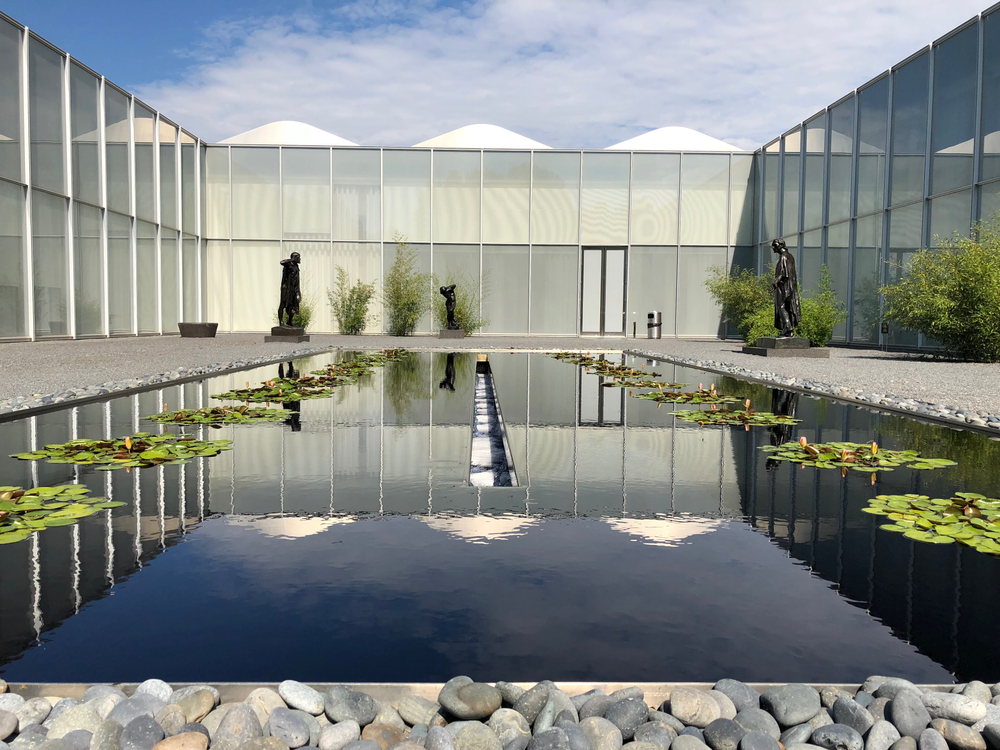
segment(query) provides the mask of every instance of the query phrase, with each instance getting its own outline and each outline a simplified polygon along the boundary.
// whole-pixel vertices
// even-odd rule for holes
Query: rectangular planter
[[[178,325],[181,337],[203,338],[216,336],[218,323],[195,323],[179,322]]]

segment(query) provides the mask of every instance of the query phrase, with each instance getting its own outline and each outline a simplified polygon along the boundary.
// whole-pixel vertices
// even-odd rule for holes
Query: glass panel
[[[599,249],[583,249],[582,290],[582,330],[584,334],[601,332],[600,323],[601,293],[602,277],[602,257],[603,251]]]
[[[35,329],[36,337],[65,336],[69,334],[68,315],[68,271],[66,239],[66,200],[41,192],[35,192],[32,197],[33,268]]]
[[[891,178],[891,206],[923,198],[925,149],[926,143],[929,65],[929,55],[924,54],[894,72],[892,131],[893,154]]]
[[[408,243],[409,247],[416,255],[416,272],[427,274],[431,273],[431,249],[430,244]],[[397,252],[397,243],[388,243],[383,244],[383,273],[387,273],[395,260]],[[421,317],[416,326],[415,333],[428,333],[432,331],[432,321],[429,306],[427,312]],[[437,295],[437,290],[432,287],[431,292]]]
[[[75,198],[101,206],[99,164],[99,134],[98,130],[99,86],[99,79],[76,64],[72,64],[70,70],[70,114],[71,118],[73,194]]]
[[[534,334],[575,334],[577,330],[578,312],[577,292],[578,288],[577,275],[580,260],[577,247],[533,246],[531,252],[530,332]]]
[[[429,151],[387,151],[383,152],[384,167],[384,186],[385,194],[383,200],[384,220],[384,235],[387,240],[400,234],[410,242],[426,242],[430,240],[430,198],[431,156]]]
[[[308,331],[319,333],[329,333],[334,331],[335,327],[333,312],[328,303],[328,294],[334,279],[331,244],[327,242],[293,242],[285,241],[282,248],[285,257],[289,257],[292,252],[298,252],[302,260],[300,267],[300,283],[303,302],[311,305],[313,309],[313,317]],[[278,297],[276,297],[274,307],[276,312]],[[274,271],[279,277],[280,288],[280,273]]]
[[[783,180],[782,233],[786,237],[799,231],[798,213],[799,209],[800,171],[801,154],[800,156],[801,138],[799,131],[795,131],[783,138],[784,146]]]
[[[627,330],[631,330],[634,324],[638,336],[645,335],[648,312],[658,311],[662,314],[662,336],[671,336],[675,334],[677,247],[634,246],[630,247],[628,278],[628,303]]]
[[[211,240],[205,243],[205,269],[207,297],[206,312],[208,322],[218,322],[220,330],[233,331],[231,313],[232,271],[229,240],[215,241]]]
[[[764,165],[764,211],[762,231],[765,240],[770,241],[778,236],[777,218],[780,160],[780,141],[777,141],[765,148]]]
[[[856,248],[854,252],[854,278],[852,290],[852,341],[874,343],[879,340],[880,320],[880,308],[879,289],[881,282],[882,214],[877,214],[857,220],[856,225]],[[913,209],[908,208],[894,211],[893,215]]]
[[[130,236],[130,218],[116,213],[108,212],[108,283],[109,325],[111,334],[122,334],[132,332],[132,258]]]
[[[195,206],[196,199],[195,180],[196,146],[192,143],[181,143],[181,192],[182,230],[191,234],[197,233],[197,220]],[[188,139],[187,134],[182,133],[182,141]]]
[[[161,224],[174,229],[179,228],[177,213],[177,187],[176,136],[177,132],[176,128],[164,122],[159,123],[160,182]]]
[[[101,209],[76,203],[74,221],[74,273],[76,328],[77,335],[95,335],[103,333],[103,263],[101,245]]]
[[[158,333],[158,296],[156,238],[156,229],[154,225],[143,221],[137,221],[136,226],[137,235],[136,246],[136,276],[138,333]]]
[[[897,283],[904,274],[913,253],[922,246],[922,202],[890,211],[888,266],[886,283],[890,284]],[[917,334],[912,331],[899,329],[896,325],[890,325],[888,344],[913,347],[917,345]]]
[[[680,241],[689,244],[727,244],[727,219],[729,184],[729,155],[697,155],[685,154],[682,159]]]
[[[982,114],[982,155],[980,179],[992,179],[1000,176],[1000,12],[993,12],[983,18],[983,69]]]
[[[932,121],[932,155],[931,194],[937,194],[972,184],[976,110],[978,26],[974,24],[942,43],[935,51]]]
[[[63,139],[62,56],[35,38],[29,38],[29,99],[31,150],[31,178],[34,186],[65,194],[63,155]]]
[[[230,195],[229,148],[207,148],[205,154],[205,191],[206,195],[205,232],[208,237],[219,238],[230,238]]]
[[[625,259],[626,251],[622,249],[610,249],[606,250],[605,273],[604,307],[605,311],[604,333],[608,335],[622,334],[624,330],[624,318],[623,314],[625,299]]]
[[[336,149],[333,153],[333,185],[334,239],[353,240],[380,240],[380,196],[381,164],[379,150],[363,150]]]
[[[232,229],[234,238],[259,239],[278,239],[280,235],[279,148],[250,148],[240,147],[231,149],[232,169]],[[237,330],[264,330],[252,328],[242,328],[238,318],[233,322]],[[238,257],[234,248],[234,260]]]
[[[828,209],[829,221],[834,223],[851,217],[852,162],[854,138],[854,119],[855,101],[852,97],[830,110],[830,163]]]
[[[483,157],[483,207],[482,211],[483,241],[510,244],[527,243],[529,234],[530,166],[530,154],[526,152],[484,152]],[[526,311],[524,322],[526,332]]]
[[[198,300],[199,296],[198,277],[198,243],[195,238],[185,235],[182,240],[182,257],[183,283],[182,287],[183,303],[183,313],[182,321],[187,322],[198,322]]]
[[[128,150],[129,139],[128,100],[126,95],[110,86],[105,86],[105,124],[107,193],[108,207],[123,214],[131,214],[130,199],[129,155]]]
[[[858,151],[857,214],[862,215],[883,208],[884,174],[887,143],[887,115],[889,80],[886,76],[859,93]]]
[[[579,199],[580,153],[543,153],[535,152],[534,157],[532,203],[532,242],[543,244],[577,243],[579,234]],[[536,328],[533,320],[532,329]]]
[[[280,262],[282,255],[280,242],[263,242],[233,241],[232,246],[232,277],[233,331],[269,331],[272,326],[277,325],[277,311],[280,298]],[[277,163],[277,149],[274,149],[274,159]],[[234,153],[234,178],[235,174],[236,157]],[[252,294],[246,292],[253,289]]]
[[[850,222],[844,222],[839,224],[830,226],[828,230],[827,243],[826,263],[833,282],[833,287],[839,300],[847,306],[850,294],[849,260],[850,252]],[[847,332],[847,322],[841,322],[834,328],[833,339],[839,341],[845,341]]]
[[[201,321],[205,321],[209,320],[207,316],[208,306],[208,292],[207,281],[208,265],[207,242],[201,239],[199,249],[201,276],[199,287],[199,292],[201,308]]]
[[[823,202],[824,168],[826,133],[826,115],[824,114],[807,123],[805,127],[805,168],[803,198],[803,229],[810,229],[823,225]]]
[[[481,152],[445,151],[435,151],[433,162],[434,179],[433,184],[434,238],[435,242],[480,242],[480,180]]]
[[[628,226],[630,155],[626,153],[588,153],[583,155],[582,224],[582,242],[586,244],[610,244],[625,245],[629,243]]]
[[[161,284],[162,328],[164,333],[177,332],[178,312],[178,243],[175,233],[164,229],[161,233]]]
[[[731,158],[732,174],[730,221],[730,241],[736,244],[751,244],[755,240],[754,229],[756,169],[756,160],[754,156],[733,154]]]
[[[704,283],[709,276],[709,268],[726,266],[728,252],[726,247],[681,247],[679,251],[678,264],[678,285],[677,336],[717,336],[720,330],[721,310],[712,299]]]
[[[487,333],[511,333],[522,334],[528,332],[528,278],[529,250],[527,245],[513,246],[484,245],[482,252],[484,287],[488,285],[491,293],[483,298],[483,316],[490,322],[483,330]],[[525,236],[528,229],[525,223]]]
[[[992,221],[996,223],[1000,223],[1000,182],[993,182],[981,187],[980,219],[984,221]]]
[[[443,245],[435,244],[433,248],[434,298],[433,304],[437,305],[440,298],[439,286],[454,283],[478,290],[482,280],[482,291],[487,297],[492,293],[487,279],[481,279],[480,268],[480,245]],[[498,292],[506,298],[506,289],[502,288]],[[435,321],[434,328],[438,327]]]
[[[815,291],[818,285],[821,271],[822,259],[822,230],[815,230],[803,233],[802,238],[803,245],[801,253],[797,257],[799,264],[798,270],[800,289],[802,293]]]
[[[333,278],[336,279],[336,267],[341,266],[347,272],[351,285],[360,280],[365,283],[376,282],[377,288],[381,273],[381,249],[378,243],[333,243]],[[376,296],[371,302],[369,312],[374,314],[374,319],[369,322],[366,332],[378,332],[382,330],[379,297]],[[336,326],[335,319],[332,326]]]
[[[153,141],[155,120],[153,113],[141,105],[135,104],[134,109],[136,196],[136,214],[138,218],[155,222],[154,148]]]
[[[285,239],[329,239],[331,235],[330,203],[331,199],[330,177],[331,157],[329,149],[286,148],[282,150],[283,231]]]
[[[24,245],[23,238],[24,216],[24,188],[0,180],[0,337],[5,338],[26,336],[24,292]]]
[[[966,237],[970,235],[971,217],[971,208],[972,190],[967,190],[934,199],[929,203],[931,247],[941,246],[940,240],[952,239],[955,233]]]
[[[0,69],[6,72],[0,79],[0,176],[19,181],[21,180],[21,157],[20,150],[21,128],[20,85],[20,49],[21,31],[5,20],[0,19]],[[0,336],[5,328],[5,324],[0,322]]]
[[[633,156],[631,238],[632,244],[672,244],[677,242],[678,200],[679,192],[680,154],[637,154]]]

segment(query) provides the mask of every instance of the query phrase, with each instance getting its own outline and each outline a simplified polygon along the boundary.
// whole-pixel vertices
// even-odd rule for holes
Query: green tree
[[[369,314],[369,306],[376,293],[376,282],[364,283],[359,280],[352,285],[345,269],[337,265],[337,282],[335,288],[328,292],[328,301],[333,310],[340,332],[349,335],[359,335],[376,316]]]
[[[490,323],[480,315],[481,302],[489,296],[488,278],[483,278],[481,295],[480,293],[480,279],[449,270],[442,283],[435,275],[434,282],[435,287],[446,286],[454,283],[456,296],[455,319],[461,329],[468,336]],[[444,295],[435,294],[434,315],[437,325],[442,329],[447,328],[447,314]]]
[[[721,308],[725,318],[733,324],[747,343],[753,345],[756,341],[757,336],[774,335],[773,320],[773,295],[770,289],[770,280],[749,269],[744,269],[738,273],[729,273],[725,267],[716,266],[709,269],[710,277],[705,283],[711,296]],[[770,329],[765,329],[762,333],[761,317],[764,310],[771,310]]]
[[[430,310],[431,275],[417,271],[418,255],[407,243],[403,235],[397,232],[393,239],[396,243],[396,257],[386,274],[383,283],[382,299],[386,309],[388,334],[395,336],[407,336],[412,334],[421,316]]]
[[[847,319],[846,306],[843,302],[839,301],[833,288],[832,276],[825,264],[821,267],[820,280],[816,291],[806,293],[801,300],[802,319],[796,331],[797,335],[808,338],[813,347],[825,347],[832,337],[835,326]]]

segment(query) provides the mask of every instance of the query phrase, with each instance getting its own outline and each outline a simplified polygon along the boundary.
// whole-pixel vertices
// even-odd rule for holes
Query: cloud
[[[557,148],[600,148],[664,125],[687,126],[745,148],[757,147],[852,90],[978,12],[974,0],[831,0],[827,2],[724,0],[488,0],[451,5],[426,1],[360,0],[332,10],[315,10],[212,24],[198,44],[183,52],[191,65],[181,80],[153,82],[137,87],[136,94],[199,136],[212,142],[277,119],[300,120],[366,145],[409,145],[466,124],[484,122],[503,126]]]

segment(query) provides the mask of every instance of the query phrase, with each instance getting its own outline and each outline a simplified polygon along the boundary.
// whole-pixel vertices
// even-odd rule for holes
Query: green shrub
[[[770,289],[770,279],[758,275],[750,269],[744,269],[740,272],[731,274],[723,267],[716,266],[709,269],[710,277],[705,283],[711,296],[721,308],[725,318],[735,326],[744,340],[751,345],[759,335],[775,335],[771,333],[751,333],[761,310],[766,309],[771,311],[773,331],[773,295]]]
[[[818,347],[826,346],[832,338],[834,327],[847,319],[846,305],[838,299],[833,289],[832,275],[824,264],[821,268],[820,280],[816,291],[803,296],[801,300],[802,318],[795,334],[809,339],[811,346]]]
[[[1000,362],[1000,215],[995,215],[991,221],[981,223],[975,227],[971,238],[957,236],[943,241],[943,246],[933,250],[921,249],[912,256],[908,269],[898,282],[881,288],[885,303],[884,319],[905,328],[920,332],[940,343],[948,354],[963,359],[980,362]]]
[[[376,281],[366,284],[359,280],[354,284],[350,284],[349,277],[345,269],[337,265],[337,281],[334,290],[328,292],[328,300],[338,324],[339,329],[342,334],[355,335],[362,333],[375,316],[369,314],[369,305],[376,292]]]
[[[488,286],[484,278],[482,297],[480,293],[480,279],[451,271],[446,274],[442,283],[436,275],[434,279],[434,286],[436,291],[440,286],[446,286],[454,283],[456,300],[455,319],[461,329],[468,335],[489,324],[489,320],[483,318],[480,314],[482,300],[488,296]],[[447,328],[447,314],[444,296],[436,292],[434,304],[434,315],[436,324],[442,329]]]
[[[772,304],[765,308],[759,308],[743,319],[743,326],[747,329],[743,336],[746,345],[755,346],[758,338],[778,336],[780,332],[774,327],[774,309]]]
[[[386,310],[388,334],[395,336],[407,336],[412,334],[421,316],[430,310],[431,276],[417,271],[417,254],[409,246],[402,235],[398,233],[393,237],[397,245],[395,259],[385,275],[382,297]]]
[[[288,325],[299,327],[306,329],[310,324],[313,318],[315,306],[314,301],[310,296],[302,295],[299,306],[299,312],[293,316]],[[272,317],[273,321],[278,325],[285,325],[284,321],[279,320],[277,310]]]

